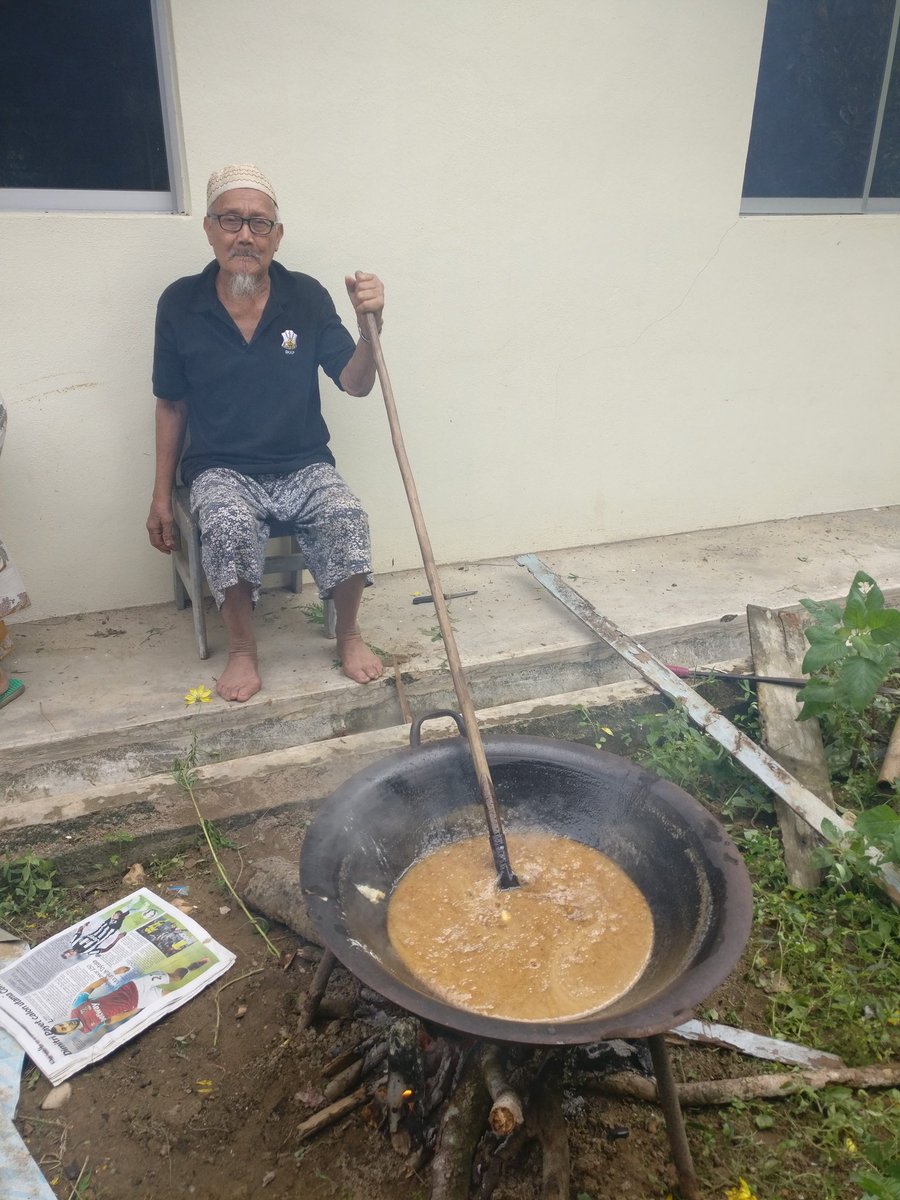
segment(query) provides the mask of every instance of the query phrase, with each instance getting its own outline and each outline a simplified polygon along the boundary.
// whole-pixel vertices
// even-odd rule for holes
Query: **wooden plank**
[[[517,556],[516,561],[525,568],[581,621],[614,649],[646,679],[671,699],[681,703],[692,720],[784,801],[827,840],[838,841],[853,828],[850,824],[795,778],[766,751],[754,742],[640,644],[629,637],[536,556],[529,554]],[[872,848],[877,866],[876,881],[895,904],[900,906],[900,869]]]
[[[757,690],[763,746],[794,777],[832,809],[834,804],[820,727],[817,720],[797,721],[801,708],[795,689],[761,683]],[[795,611],[775,610],[748,604],[747,611],[749,633],[755,673],[800,678],[802,661],[807,648],[800,614]],[[810,859],[818,840],[811,827],[777,796],[776,811],[781,831],[789,883],[795,888],[814,889],[821,883],[822,872],[811,865]]]
[[[690,1042],[698,1042],[728,1049],[753,1057],[813,1069],[838,1068],[845,1065],[839,1056],[794,1043],[757,1034],[735,1027],[693,1019],[669,1031],[667,1036]]]

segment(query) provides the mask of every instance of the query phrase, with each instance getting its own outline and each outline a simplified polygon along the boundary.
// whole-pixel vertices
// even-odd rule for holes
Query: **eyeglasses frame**
[[[247,217],[241,217],[235,213],[228,213],[220,214],[208,211],[207,217],[216,221],[224,233],[239,233],[246,224],[252,235],[258,237],[269,237],[280,222],[259,216]],[[235,230],[226,230],[221,223],[224,217],[233,220],[239,220],[241,223],[239,228]],[[270,227],[263,233],[258,233],[251,227],[253,222],[264,222]]]

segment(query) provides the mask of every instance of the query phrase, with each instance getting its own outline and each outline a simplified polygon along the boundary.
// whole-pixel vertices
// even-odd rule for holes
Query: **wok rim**
[[[714,941],[704,954],[631,1011],[605,1016],[603,1007],[586,1015],[558,1021],[528,1021],[490,1016],[457,1007],[402,980],[356,940],[346,926],[340,890],[335,891],[322,865],[329,861],[328,846],[343,827],[343,811],[358,808],[361,788],[374,787],[380,779],[393,775],[412,756],[444,754],[443,747],[461,740],[451,736],[395,751],[353,775],[325,801],[306,830],[300,854],[300,883],[310,917],[325,945],[353,976],[389,1001],[433,1024],[485,1040],[538,1045],[577,1045],[615,1038],[644,1038],[668,1031],[691,1017],[695,1008],[728,977],[743,953],[753,924],[752,884],[740,853],[719,820],[686,790],[623,757],[577,743],[545,737],[490,735],[483,739],[489,766],[529,758],[596,774],[598,762],[632,778],[645,776],[656,797],[670,804],[702,842],[710,868],[722,872],[724,897]],[[701,826],[715,824],[718,837],[712,845],[702,836]]]

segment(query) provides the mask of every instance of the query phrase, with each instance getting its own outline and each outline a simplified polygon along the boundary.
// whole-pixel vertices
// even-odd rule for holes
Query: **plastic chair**
[[[175,524],[178,532],[178,546],[172,553],[175,606],[179,611],[191,604],[199,658],[204,659],[209,657],[207,638],[205,606],[203,602],[204,580],[201,559],[200,529],[189,508],[189,488],[178,485],[173,491],[173,511]],[[302,573],[306,565],[305,560],[290,526],[282,522],[270,521],[270,537],[291,537],[291,548],[288,554],[267,554],[264,563],[263,574],[286,573],[291,576],[290,588],[295,593],[302,592]],[[336,635],[336,615],[333,599],[324,601],[324,635],[332,640]]]

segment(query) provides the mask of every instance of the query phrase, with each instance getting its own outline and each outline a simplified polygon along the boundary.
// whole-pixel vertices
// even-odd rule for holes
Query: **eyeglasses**
[[[260,217],[242,217],[236,214],[225,214],[207,213],[208,217],[217,221],[221,229],[227,232],[236,233],[240,231],[245,223],[249,228],[251,233],[258,236],[268,236],[278,222]]]

